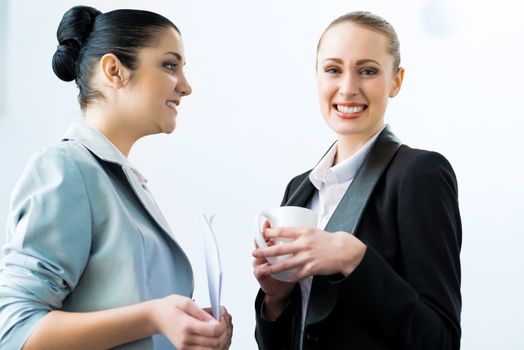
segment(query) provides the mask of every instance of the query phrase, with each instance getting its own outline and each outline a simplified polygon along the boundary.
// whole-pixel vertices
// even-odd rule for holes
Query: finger
[[[252,256],[256,258],[265,258],[298,253],[302,248],[301,244],[294,241],[290,242],[286,242],[281,244],[275,245],[265,248],[259,248],[253,251]]]
[[[220,311],[221,317],[224,317],[229,315],[225,306],[221,305],[220,307]]]
[[[187,323],[187,328],[190,333],[194,335],[198,335],[206,337],[216,337],[223,333],[227,327],[219,322],[213,318],[209,321],[202,321],[195,318],[188,317]]]
[[[233,333],[233,326],[231,322],[231,316],[227,313],[227,309],[224,314],[224,319],[226,319],[225,323],[227,327],[226,331],[220,336],[220,340],[223,345],[220,349],[229,349],[229,345],[230,346]]]
[[[224,342],[220,337],[213,337],[205,336],[197,334],[191,334],[186,337],[183,342],[184,348],[193,349],[216,349],[221,347]]]
[[[264,258],[255,258],[254,260],[253,258],[252,266],[254,269],[265,264],[268,264],[268,261]]]
[[[228,350],[231,344],[232,334],[232,329],[222,335],[220,339],[222,346],[218,349],[223,350],[221,349]]]
[[[292,269],[296,269],[301,270],[306,263],[306,261],[300,256],[296,257],[294,256],[279,263],[273,265],[269,264],[263,268],[262,274],[268,274],[270,275],[282,272],[282,271]]]
[[[315,275],[314,268],[312,268],[311,265],[300,264],[295,270],[288,278],[289,283],[290,282],[296,282],[304,278],[309,277]]]
[[[231,314],[229,314],[226,308],[227,307],[221,306],[221,319],[223,319],[226,323],[227,325],[231,326],[232,324],[232,318]]]
[[[261,281],[270,276],[269,269],[268,271],[268,266],[271,266],[267,263],[266,263],[255,268],[254,271],[255,278],[259,281]]]
[[[295,239],[302,235],[307,233],[311,231],[311,228],[301,227],[278,227],[274,228],[269,228],[265,230],[265,237],[269,239],[282,238]]]
[[[201,309],[210,315],[213,316],[213,312],[211,307],[206,307],[204,308]]]
[[[214,318],[208,313],[202,309],[191,300],[187,299],[186,301],[178,305],[178,308],[187,314],[201,321],[207,321],[214,320]]]
[[[268,243],[269,239],[266,237],[265,233],[266,229],[271,227],[271,225],[268,220],[265,220],[262,229],[261,227],[261,232],[265,242]],[[255,241],[255,245],[258,247],[256,240]]]

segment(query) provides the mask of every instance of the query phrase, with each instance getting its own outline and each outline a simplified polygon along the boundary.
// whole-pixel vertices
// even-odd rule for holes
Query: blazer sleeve
[[[461,276],[459,255],[461,246],[461,229],[456,178],[450,164],[439,153],[427,152],[418,156],[407,165],[400,183],[397,213],[399,256],[398,268],[394,269],[369,245],[363,259],[353,273],[344,279],[334,282],[341,294],[351,296],[347,298],[352,311],[358,313],[361,319],[369,324],[393,344],[402,349],[460,349],[460,315],[461,305],[460,282]]]
[[[301,295],[300,288],[297,282],[290,296],[289,301],[281,315],[275,320],[266,320],[262,315],[263,303],[265,294],[260,288],[255,301],[255,308],[256,320],[255,337],[259,350],[291,349],[292,345],[293,337],[292,338],[294,324],[293,320],[300,314],[301,304],[300,306]],[[298,177],[290,181],[286,188],[281,205],[285,204],[292,193],[292,188]]]
[[[50,311],[61,308],[63,301],[76,285],[88,260],[91,243],[91,219],[90,206],[84,181],[77,165],[63,148],[55,147],[46,150],[34,157],[27,166],[11,197],[7,228],[7,242],[3,249],[4,256],[0,261],[0,349],[20,349],[38,322]]]

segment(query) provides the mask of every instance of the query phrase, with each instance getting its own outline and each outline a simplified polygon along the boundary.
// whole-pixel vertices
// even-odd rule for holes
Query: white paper
[[[221,294],[222,270],[219,252],[215,234],[212,226],[214,215],[207,215],[203,212],[204,226],[204,235],[205,253],[209,295],[213,316],[218,320],[220,317]]]

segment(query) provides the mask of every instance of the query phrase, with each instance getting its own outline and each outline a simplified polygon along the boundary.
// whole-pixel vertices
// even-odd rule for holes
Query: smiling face
[[[183,44],[179,34],[174,28],[166,28],[160,36],[157,44],[152,47],[142,48],[139,53],[139,67],[133,72],[129,83],[122,91],[119,100],[129,128],[139,137],[159,133],[172,133],[176,126],[177,108],[183,96],[191,94],[191,88],[186,79],[183,70],[185,60]]]
[[[335,25],[327,30],[321,40],[317,55],[317,86],[321,111],[329,127],[341,138],[351,139],[356,142],[363,143],[372,137],[384,124],[384,116],[389,98],[397,94],[401,86],[403,74],[402,68],[397,71],[393,68],[394,58],[388,51],[388,40],[386,36],[378,32],[370,30],[350,22],[344,22]]]

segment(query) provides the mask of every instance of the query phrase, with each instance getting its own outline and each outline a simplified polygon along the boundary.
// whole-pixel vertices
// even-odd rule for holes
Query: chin
[[[349,121],[332,120],[327,123],[330,129],[338,135],[342,135],[347,136],[353,135],[354,136],[365,132],[365,128],[358,124],[353,121]]]
[[[176,128],[176,123],[171,124],[173,125],[169,125],[162,128],[162,133],[166,134],[170,134],[174,132]]]

